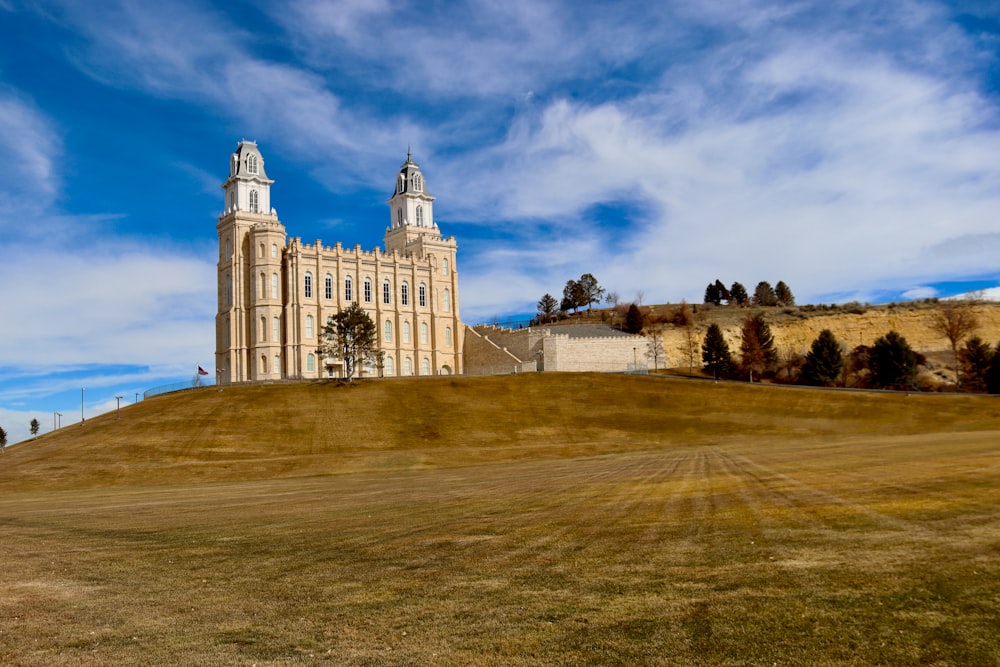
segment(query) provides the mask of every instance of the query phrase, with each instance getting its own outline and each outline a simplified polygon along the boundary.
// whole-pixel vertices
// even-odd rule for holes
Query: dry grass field
[[[492,378],[417,379],[337,385],[309,384],[193,391],[158,398],[9,449],[0,459],[0,665],[1000,665],[1000,399],[990,397],[851,393],[641,377],[542,374]]]

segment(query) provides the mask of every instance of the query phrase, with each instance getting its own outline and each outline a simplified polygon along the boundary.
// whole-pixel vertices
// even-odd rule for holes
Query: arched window
[[[421,175],[418,173],[413,175],[413,183],[415,192],[422,192],[422,180]]]
[[[258,333],[259,335],[259,339],[262,343],[266,341],[267,326],[265,317],[261,316],[259,325],[260,324]]]
[[[431,369],[430,362],[429,358],[425,357],[421,363],[421,375],[431,375]]]
[[[309,372],[315,372],[315,355],[312,353],[308,353],[306,361],[306,370]]]
[[[260,299],[265,299],[267,296],[267,281],[266,274],[262,273],[260,275],[258,295]]]
[[[277,374],[280,373],[281,369],[280,356],[278,355],[274,355],[273,362],[273,372]]]
[[[383,282],[383,304],[391,304],[391,285],[389,280],[385,279]]]
[[[225,246],[225,255],[227,258],[232,256],[231,240],[230,239],[226,239]]]
[[[232,305],[232,291],[233,284],[231,275],[227,274],[225,279],[226,283],[226,303],[228,307]]]
[[[345,277],[344,284],[344,289],[345,299],[348,303],[353,302],[353,278],[349,275]]]
[[[257,190],[252,189],[249,194],[250,211],[254,213],[259,213],[259,196]]]
[[[225,321],[226,332],[225,339],[226,345],[228,348],[231,344],[231,323],[230,318],[227,317]]]
[[[271,247],[271,257],[273,258],[277,258],[278,256],[278,248],[276,244],[272,244]]]
[[[419,298],[419,307],[426,307],[427,303],[427,289],[425,284],[421,283],[418,288]]]
[[[312,275],[310,272],[306,272],[304,276],[304,298],[311,298],[313,285],[312,284]]]
[[[271,295],[272,299],[279,299],[279,277],[277,273],[272,273],[271,280]]]
[[[390,320],[386,320],[384,324],[384,338],[385,342],[392,342],[392,323]]]
[[[314,336],[314,319],[312,315],[307,315],[305,322],[305,337],[308,339],[312,339]]]
[[[384,375],[393,375],[395,374],[393,358],[390,356],[386,356],[384,363]]]
[[[273,317],[272,322],[272,340],[277,343],[281,341],[280,328],[280,317]]]
[[[425,322],[420,324],[420,342],[423,344],[427,344],[429,339],[429,329],[428,324]]]
[[[326,274],[325,279],[324,288],[325,286],[325,299],[330,300],[333,298],[333,278],[331,274]]]
[[[450,312],[450,290],[446,287],[443,291],[443,310],[446,312]]]
[[[398,226],[402,226],[403,222],[403,210],[400,206],[398,209],[397,207],[397,224]]]
[[[413,374],[413,370],[412,361],[410,357],[406,357],[404,360],[404,375],[409,376]]]
[[[236,195],[235,191],[231,191],[229,200],[230,202],[229,206],[229,210],[231,211],[236,209]]]
[[[444,274],[448,274],[449,270],[449,262],[448,258],[443,258],[442,267],[442,273]]]
[[[265,355],[261,355],[260,360],[260,373],[265,374],[268,372],[267,367],[267,359]]]
[[[372,300],[372,283],[371,279],[366,277],[364,281],[364,301],[369,304]]]
[[[423,208],[419,204],[416,208],[416,226],[423,226]]]
[[[449,327],[445,327],[445,343],[447,347],[452,347],[453,344],[452,339],[452,329]]]
[[[405,306],[408,305],[408,298],[409,294],[408,283],[404,280],[401,284],[401,295],[400,297],[401,301],[401,305]]]
[[[259,246],[259,255],[258,253],[259,258],[263,258],[265,253],[265,246],[262,242]]]
[[[408,321],[404,321],[402,327],[402,331],[403,343],[410,343],[410,325]]]
[[[249,154],[247,158],[247,170],[249,174],[257,174],[258,170],[257,157],[253,154]]]

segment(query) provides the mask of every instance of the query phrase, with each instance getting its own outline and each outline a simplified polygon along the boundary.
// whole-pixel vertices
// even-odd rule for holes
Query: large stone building
[[[328,318],[353,303],[359,303],[377,325],[379,345],[384,355],[383,368],[361,368],[361,375],[402,376],[462,373],[463,326],[460,320],[455,238],[442,236],[433,216],[433,201],[420,170],[409,154],[396,178],[393,194],[389,200],[390,220],[384,236],[385,250],[362,251],[361,247],[324,246],[318,239],[314,244],[304,244],[298,236],[289,238],[271,203],[271,181],[266,174],[262,156],[255,142],[241,141],[231,157],[229,177],[222,186],[225,191],[224,212],[219,216],[218,311],[216,322],[216,367],[221,383],[338,377],[343,373],[341,360],[317,355],[321,332]]]

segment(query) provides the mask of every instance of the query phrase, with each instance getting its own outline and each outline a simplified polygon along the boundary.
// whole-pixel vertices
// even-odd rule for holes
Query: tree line
[[[751,296],[740,282],[734,282],[728,289],[718,278],[714,283],[709,283],[706,288],[703,300],[705,304],[721,305],[724,300],[727,305],[739,307],[758,306],[764,307],[777,306],[795,306],[795,298],[787,284],[783,281],[779,281],[773,288],[768,281],[760,281],[755,288]]]

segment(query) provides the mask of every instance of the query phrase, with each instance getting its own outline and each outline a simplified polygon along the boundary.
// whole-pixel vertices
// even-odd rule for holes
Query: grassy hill
[[[21,445],[0,456],[0,591],[0,663],[7,665],[620,664],[999,664],[1000,655],[1000,400],[993,397],[854,393],[628,376],[530,374],[488,378],[420,378],[341,385],[325,383],[207,389],[162,396]]]

